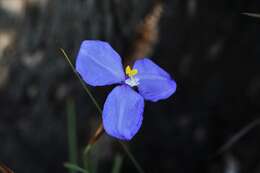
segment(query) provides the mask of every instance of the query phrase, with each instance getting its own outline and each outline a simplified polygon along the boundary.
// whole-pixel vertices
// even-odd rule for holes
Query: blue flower
[[[138,60],[134,63],[133,69],[129,66],[127,66],[124,73],[121,57],[108,43],[102,41],[86,40],[81,45],[76,61],[76,69],[86,83],[92,86],[102,86],[114,84],[120,84],[112,90],[108,96],[105,102],[102,115],[104,130],[110,135],[122,140],[130,140],[137,133],[141,126],[143,118],[144,104],[144,100],[147,100],[155,102],[162,99],[166,99],[174,93],[176,89],[176,85],[175,81],[171,79],[170,75],[152,61],[146,58]],[[137,87],[139,93],[134,90],[133,87]]]

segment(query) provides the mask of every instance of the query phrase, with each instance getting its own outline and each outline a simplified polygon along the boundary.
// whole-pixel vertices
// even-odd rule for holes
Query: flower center
[[[136,69],[130,69],[132,68],[128,65],[125,70],[126,75],[129,77],[129,78],[125,80],[125,83],[132,87],[139,85],[139,79],[135,77],[134,77],[138,72],[138,70]]]

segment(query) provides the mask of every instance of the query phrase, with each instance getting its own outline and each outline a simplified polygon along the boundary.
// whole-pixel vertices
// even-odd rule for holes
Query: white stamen
[[[125,80],[125,82],[126,84],[132,87],[140,85],[139,84],[139,79],[135,77],[131,77]]]

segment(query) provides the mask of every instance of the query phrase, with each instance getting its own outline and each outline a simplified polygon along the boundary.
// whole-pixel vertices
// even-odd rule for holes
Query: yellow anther
[[[128,65],[125,70],[125,73],[130,77],[132,77],[138,73],[138,70],[136,69],[130,69],[132,68]]]

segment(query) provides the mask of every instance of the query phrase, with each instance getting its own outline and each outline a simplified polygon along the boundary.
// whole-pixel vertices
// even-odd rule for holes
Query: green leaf
[[[71,170],[77,171],[83,173],[90,173],[88,171],[74,164],[70,163],[65,163],[64,166],[65,167]]]

